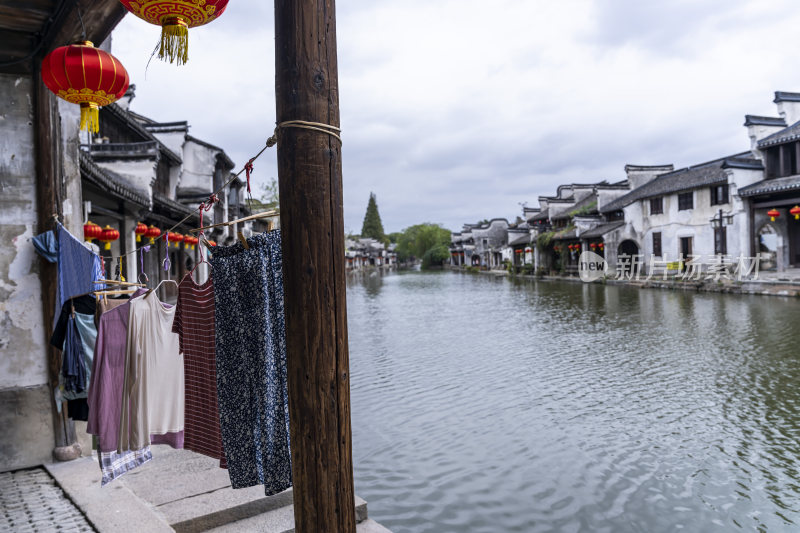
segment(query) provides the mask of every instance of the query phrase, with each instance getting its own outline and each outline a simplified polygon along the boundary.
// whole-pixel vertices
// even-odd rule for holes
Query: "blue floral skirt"
[[[249,250],[239,242],[229,246],[213,246],[210,262],[215,298],[217,383],[221,432],[232,488],[242,488],[263,483],[267,496],[282,491],[292,486],[287,378],[281,242],[280,229],[247,239]]]

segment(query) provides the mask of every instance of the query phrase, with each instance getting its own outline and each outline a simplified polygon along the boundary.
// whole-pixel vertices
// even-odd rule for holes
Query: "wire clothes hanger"
[[[165,279],[160,282],[153,288],[148,290],[146,294],[145,294],[143,298],[145,299],[149,297],[152,293],[160,288],[162,284],[166,283],[170,283],[174,284],[176,288],[178,288],[178,284],[175,280],[171,279],[167,278],[169,279]]]

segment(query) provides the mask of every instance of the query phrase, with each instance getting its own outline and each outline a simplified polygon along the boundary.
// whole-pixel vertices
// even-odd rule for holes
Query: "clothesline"
[[[209,204],[201,203],[198,209],[202,218],[202,210],[208,210],[215,202],[219,201],[217,195],[221,192],[244,172],[246,172],[247,178],[247,190],[249,198],[251,201],[249,179],[250,173],[253,169],[252,164],[266,149],[276,145],[278,141],[278,133],[281,128],[293,128],[304,129],[324,133],[336,139],[341,143],[341,129],[332,125],[321,123],[297,120],[289,120],[277,124],[273,133],[267,140],[264,147],[244,165],[242,169],[228,180],[222,186],[209,196]],[[167,239],[170,232],[171,232],[195,215],[191,214],[186,216],[177,223],[157,237],[158,240]],[[113,255],[102,258],[111,260],[134,254],[150,245],[144,245],[119,255]]]
[[[252,162],[256,160],[265,150],[275,144],[275,134],[267,140],[264,147],[253,157],[249,161],[239,172],[234,175],[209,196],[209,207],[219,200],[217,196],[221,192],[244,172],[249,168],[252,168]],[[162,233],[156,240],[166,239],[170,232],[176,229],[185,222],[196,215],[193,213],[187,215],[182,219],[171,227]],[[103,256],[104,260],[109,260],[118,259],[138,252],[146,247],[149,249],[149,245],[144,245],[136,247],[132,250],[118,255]],[[205,202],[200,204],[198,209],[202,210],[206,208]]]

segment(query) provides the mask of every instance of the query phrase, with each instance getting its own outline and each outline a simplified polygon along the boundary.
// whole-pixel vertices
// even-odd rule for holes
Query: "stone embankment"
[[[672,279],[664,280],[660,278],[634,280],[609,278],[603,279],[593,282],[610,285],[631,286],[640,288],[678,290],[682,291],[737,294],[761,295],[791,297],[800,297],[800,280],[793,278],[780,278],[773,275],[766,279],[759,279],[743,281],[729,280],[678,280]],[[579,277],[573,276],[554,276],[512,275],[504,270],[480,270],[481,274],[512,277],[518,279],[537,281],[560,281],[582,283]],[[453,268],[454,270],[467,272],[465,269]]]

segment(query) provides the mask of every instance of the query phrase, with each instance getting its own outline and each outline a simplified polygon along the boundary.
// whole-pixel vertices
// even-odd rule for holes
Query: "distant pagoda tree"
[[[362,227],[361,234],[361,238],[373,238],[381,242],[385,239],[384,231],[379,213],[375,194],[371,192]]]

